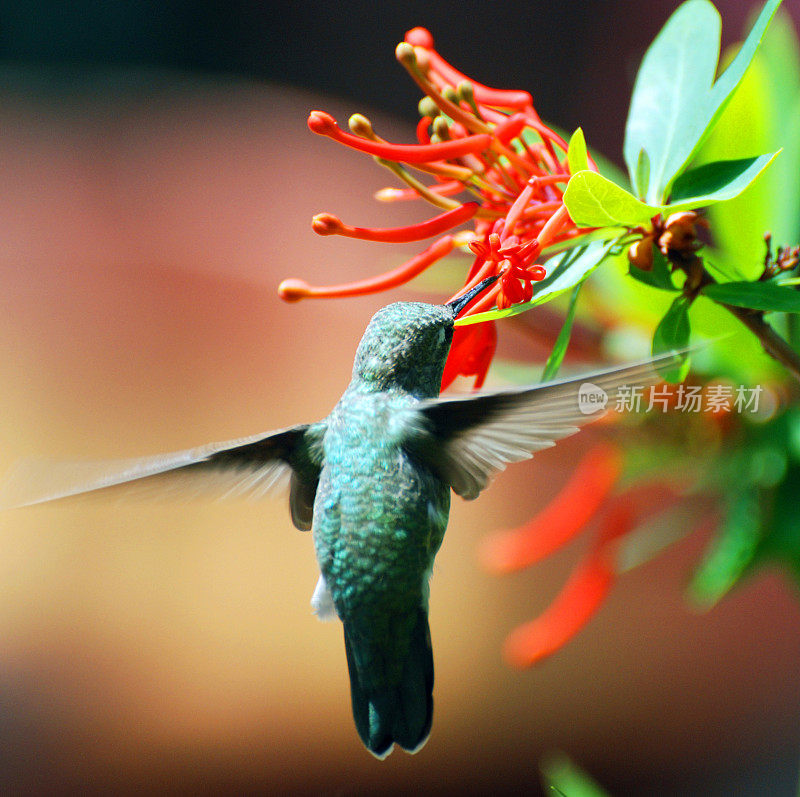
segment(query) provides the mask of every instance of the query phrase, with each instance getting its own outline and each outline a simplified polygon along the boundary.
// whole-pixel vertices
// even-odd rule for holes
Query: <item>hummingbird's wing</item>
[[[48,462],[39,460],[22,461],[13,468],[0,486],[0,508],[21,507],[135,482],[161,488],[194,491],[211,489],[224,495],[260,497],[284,477],[290,474],[290,506],[294,525],[301,530],[309,529],[320,468],[315,453],[324,430],[320,425],[299,425],[293,427],[166,454],[121,460],[97,461]]]
[[[613,406],[622,387],[643,387],[660,380],[654,366],[671,364],[677,359],[674,353],[627,366],[588,374],[579,377],[536,385],[456,397],[425,400],[414,410],[423,416],[419,434],[413,436],[408,447],[465,499],[474,499],[487,485],[492,475],[511,463],[530,458],[536,451],[553,446],[557,440],[577,432],[580,426],[601,416],[603,412],[593,410],[589,398],[593,395]]]

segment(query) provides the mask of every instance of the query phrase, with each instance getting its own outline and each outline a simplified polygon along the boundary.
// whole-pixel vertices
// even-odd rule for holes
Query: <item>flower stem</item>
[[[785,339],[781,337],[765,319],[763,311],[755,310],[717,302],[731,313],[755,335],[766,353],[786,368],[793,377],[800,382],[800,356]],[[698,256],[686,260],[678,256],[670,256],[671,262],[687,274],[687,278],[694,281],[692,293],[697,294],[707,285],[716,284],[716,280],[708,273]]]
[[[780,363],[800,382],[800,356],[781,336],[777,334],[771,325],[763,319],[763,311],[754,311],[739,307],[722,304],[756,335],[767,354]]]

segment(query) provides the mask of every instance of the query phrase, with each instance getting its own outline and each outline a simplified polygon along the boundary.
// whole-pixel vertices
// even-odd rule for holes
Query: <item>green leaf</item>
[[[706,164],[683,174],[675,183],[672,199],[668,204],[656,205],[645,204],[620,187],[593,171],[580,171],[571,177],[564,195],[564,202],[571,217],[576,224],[583,227],[636,226],[648,223],[653,216],[704,207],[733,198],[747,188],[775,158],[777,153],[756,157]]]
[[[617,165],[600,153],[593,149],[592,157],[600,173],[618,185],[625,187],[628,185],[628,177]],[[539,135],[528,128],[525,128],[522,133],[523,140],[528,144],[537,144],[541,143],[541,139]],[[556,125],[548,122],[548,126],[566,141],[569,137],[569,132],[562,129]]]
[[[637,193],[640,197],[646,195],[648,184],[649,186],[650,166],[650,162],[649,157],[645,149],[641,149],[637,160],[635,173],[633,182]]]
[[[779,164],[770,171],[765,212],[769,213],[769,223],[763,229],[771,229],[777,243],[797,243],[800,239],[800,184],[797,179],[800,168],[800,45],[795,27],[787,13],[783,12],[774,20],[759,52],[766,74],[766,84],[759,87],[767,102],[767,119],[763,122],[771,128],[762,147],[750,152],[764,152],[783,146]]]
[[[534,287],[534,293],[531,301],[514,305],[506,309],[489,311],[459,318],[455,322],[456,327],[509,317],[529,310],[552,299],[579,284],[597,268],[618,240],[614,239],[609,241],[594,241],[583,246],[571,249],[552,258],[546,262],[548,275]]]
[[[659,366],[658,371],[664,380],[671,383],[680,382],[686,377],[690,364],[689,354],[684,351],[688,345],[690,336],[690,324],[688,315],[689,299],[681,294],[673,302],[654,332],[652,347],[653,356],[673,351],[682,352],[679,364],[673,365]]]
[[[655,39],[645,55],[636,80],[626,127],[624,157],[633,180],[641,176],[640,153],[646,150],[650,165],[647,189],[637,184],[638,193],[651,205],[660,205],[668,194],[671,183],[685,168],[710,132],[742,78],[781,0],[768,0],[736,58],[718,80],[714,83],[718,59],[721,23],[718,11],[706,0],[688,0],[678,8]]]
[[[573,174],[580,171],[589,169],[589,165],[588,156],[585,139],[582,129],[578,127],[570,138],[568,146],[568,164],[570,172]]]
[[[751,282],[743,281],[712,284],[702,288],[701,293],[717,302],[755,310],[788,312],[793,313],[800,313],[800,292],[790,286],[783,286],[773,282]]]
[[[563,198],[570,216],[576,225],[585,227],[634,226],[648,223],[651,218],[659,212],[659,208],[655,208],[642,203],[631,194],[611,181],[592,171],[582,171],[572,175]]]
[[[793,566],[795,577],[800,575],[800,527],[797,514],[797,495],[800,488],[800,470],[796,463],[792,463],[774,489],[766,494],[770,499],[762,513],[764,517],[762,525],[761,538],[756,558],[760,561],[776,560],[786,562]]]
[[[770,22],[781,4],[782,0],[767,0],[741,48],[731,63],[714,84],[710,92],[710,105],[705,108],[706,121],[695,145],[686,160],[690,160],[708,136],[741,82],[765,34]]]
[[[688,0],[675,11],[646,52],[636,78],[627,122],[623,149],[625,161],[632,178],[637,174],[640,151],[646,150],[650,163],[648,186],[637,186],[640,195],[653,204],[659,204],[671,175],[686,161],[681,153],[694,146],[695,140],[685,141],[687,121],[691,120],[686,108],[706,94],[713,81],[716,70],[721,22],[716,10],[707,0]]]
[[[733,279],[752,279],[762,272],[764,250],[763,233],[770,229],[775,244],[790,244],[800,241],[800,154],[800,49],[791,19],[784,13],[777,13],[743,80],[698,156],[698,160],[709,161],[737,158],[783,148],[781,156],[758,181],[733,200],[712,207],[709,213],[715,244],[719,251],[720,265],[724,262],[729,270],[736,269],[742,275]]]
[[[690,585],[690,596],[701,607],[710,608],[734,586],[754,559],[761,536],[759,509],[756,490],[740,486],[728,496],[728,511],[721,532],[706,554]]]
[[[568,797],[607,797],[607,792],[600,787],[594,780],[563,753],[552,753],[544,758],[540,764],[540,768],[545,786],[556,793]]]
[[[646,271],[633,265],[630,266],[630,275],[638,281],[656,288],[663,290],[675,291],[679,290],[673,282],[669,261],[657,247],[653,246],[653,265],[651,270]]]
[[[552,351],[545,365],[542,376],[541,381],[546,382],[555,378],[562,363],[569,343],[572,328],[574,320],[578,296],[582,283],[578,283],[571,294],[564,322],[555,343]]]
[[[699,208],[734,198],[755,181],[777,156],[778,152],[754,157],[708,163],[686,172],[676,179],[668,208],[670,212]]]

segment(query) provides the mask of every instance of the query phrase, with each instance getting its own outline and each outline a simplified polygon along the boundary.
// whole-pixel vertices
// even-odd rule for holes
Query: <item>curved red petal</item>
[[[449,355],[444,368],[441,390],[445,389],[459,376],[476,376],[475,387],[480,387],[483,383],[495,352],[497,343],[497,334],[495,325],[492,321],[466,326],[456,327]]]
[[[503,649],[504,658],[512,666],[518,668],[528,668],[557,651],[582,629],[596,612],[613,585],[614,577],[613,568],[601,548],[596,548],[574,572],[557,598],[538,618],[515,629],[506,639]]]
[[[516,571],[547,557],[573,539],[600,509],[619,478],[622,466],[622,454],[618,448],[610,444],[601,444],[591,449],[580,461],[567,482],[545,508],[524,525],[514,530],[496,533],[487,538],[480,549],[480,559],[491,572],[502,573]]]
[[[476,82],[457,70],[441,57],[435,49],[433,37],[427,29],[421,27],[417,27],[410,30],[405,34],[404,41],[413,46],[423,47],[427,51],[431,66],[435,68],[447,82],[454,86],[464,81],[470,82],[473,86],[474,96],[477,102],[502,107],[532,109],[532,98],[529,92],[522,90],[513,90],[495,89]]]
[[[428,131],[431,121],[431,117],[423,116],[419,121],[416,128],[417,138],[420,144],[425,145],[430,144],[430,137]]]
[[[468,202],[423,222],[407,226],[391,228],[374,228],[354,227],[344,224],[334,214],[325,213],[317,214],[312,220],[312,228],[318,235],[337,235],[376,242],[403,243],[422,240],[444,232],[469,220],[481,208],[478,202]]]
[[[495,136],[506,145],[512,139],[517,137],[521,132],[527,123],[526,118],[523,114],[513,114],[505,120],[498,123],[493,131]]]
[[[425,145],[399,145],[366,139],[353,135],[341,129],[331,115],[325,112],[315,110],[310,113],[307,122],[309,128],[312,132],[329,137],[351,148],[392,161],[401,161],[407,163],[418,163],[455,158],[484,151],[490,147],[492,139],[489,134],[477,134],[458,139]]]
[[[282,281],[278,288],[279,295],[283,300],[291,302],[306,298],[326,298],[356,296],[378,292],[399,286],[412,279],[452,250],[455,244],[453,236],[448,235],[439,239],[421,253],[395,269],[380,275],[355,282],[329,286],[312,286],[302,280],[293,278]]]

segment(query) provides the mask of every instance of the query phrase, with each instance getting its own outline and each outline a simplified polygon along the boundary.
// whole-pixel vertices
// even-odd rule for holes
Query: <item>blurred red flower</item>
[[[652,478],[620,491],[618,486],[622,470],[623,454],[621,449],[609,443],[602,443],[591,449],[581,460],[562,489],[543,510],[518,529],[496,533],[486,539],[481,551],[481,559],[488,570],[500,574],[520,570],[546,558],[575,538],[594,518],[598,523],[590,547],[553,603],[537,618],[513,630],[506,639],[503,654],[510,665],[520,668],[530,667],[557,651],[582,629],[595,614],[613,586],[619,571],[630,566],[620,554],[620,543],[643,525],[643,521],[662,513],[681,502],[683,485],[666,478]]]

